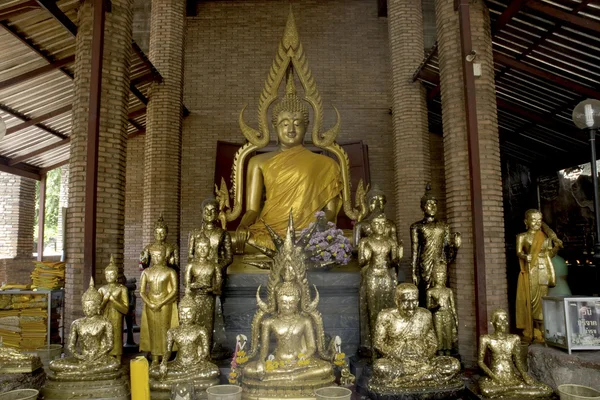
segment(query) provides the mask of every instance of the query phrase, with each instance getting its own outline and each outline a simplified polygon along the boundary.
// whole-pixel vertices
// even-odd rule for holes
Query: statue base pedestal
[[[22,373],[0,373],[0,387],[2,392],[24,389],[33,389],[40,390],[46,380],[46,374],[43,368],[39,368],[32,372]]]
[[[194,385],[194,399],[207,399],[206,388],[216,385],[220,384],[219,378],[210,380],[206,379],[190,379],[186,380],[182,383],[186,385]],[[151,392],[151,400],[158,400],[164,399],[168,400],[171,399],[171,393],[172,387],[177,385],[177,383],[173,383],[164,387],[157,387],[157,384],[151,380],[150,382]]]
[[[529,373],[533,378],[550,386],[556,391],[558,386],[562,384],[576,384],[590,387],[600,391],[600,351],[575,351],[570,355],[565,351],[560,349],[539,344],[529,346],[528,359]]]
[[[473,382],[468,384],[465,390],[468,394],[467,398],[472,399],[488,400],[489,398],[482,395],[477,384]],[[508,397],[509,396],[499,396],[495,397],[496,399],[507,400],[523,400],[527,399],[544,400],[558,400],[559,396],[554,394],[551,396],[542,397],[524,396],[524,395]]]
[[[241,385],[243,389],[243,400],[250,400],[279,399],[294,400],[315,399],[314,390],[322,387],[335,386],[335,378],[333,375],[328,379],[324,379],[317,381],[313,380],[309,381],[292,381],[280,382],[277,387],[273,387],[273,382],[268,382],[269,387],[265,382],[251,379],[247,379],[243,380]]]
[[[318,309],[322,315],[325,332],[332,335],[339,335],[342,340],[342,351],[349,356],[355,354],[358,349],[360,338],[359,303],[360,270],[354,258],[347,266],[335,266],[328,270],[309,270],[308,279],[312,295],[314,296],[312,285],[316,285],[319,292],[320,298]],[[252,266],[244,264],[241,256],[234,256],[234,263],[228,267],[222,299],[225,328],[228,343],[236,344],[236,335],[245,334],[250,341],[251,325],[252,319],[257,309],[256,300],[256,291],[259,285],[262,285],[263,294],[266,293],[267,280],[269,271]]]
[[[82,399],[123,400],[128,400],[130,396],[129,379],[128,375],[124,374],[115,379],[71,381],[57,380],[54,375],[50,375],[48,380],[41,391],[42,396],[46,400],[62,400],[66,399],[75,400]]]
[[[461,399],[465,391],[465,385],[461,378],[457,378],[443,385],[436,387],[416,387],[400,388],[394,387],[384,388],[380,388],[375,391],[368,385],[371,377],[371,369],[367,367],[357,382],[357,389],[360,394],[367,397],[372,400],[431,400],[454,399]]]

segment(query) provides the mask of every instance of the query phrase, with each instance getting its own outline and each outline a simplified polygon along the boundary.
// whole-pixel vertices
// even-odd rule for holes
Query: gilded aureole
[[[165,242],[168,230],[161,215],[154,227],[155,242],[145,247],[140,256],[140,261],[145,268],[141,275],[140,296],[144,303],[140,333],[140,351],[150,352],[152,357],[152,366],[156,366],[166,351],[166,336],[169,329],[178,325],[177,316],[178,276],[174,268],[178,268],[178,251],[177,246]]]
[[[118,276],[118,269],[114,261],[113,255],[111,254],[109,264],[104,271],[107,284],[103,286],[98,290],[103,298],[101,308],[103,314],[111,323],[113,330],[113,336],[114,342],[110,355],[114,356],[120,365],[123,352],[123,319],[129,310],[129,300],[127,287],[117,282]]]
[[[447,279],[445,269],[440,268],[435,271],[433,276],[434,286],[427,290],[426,299],[426,308],[431,311],[433,318],[433,322],[438,344],[437,355],[450,355],[457,350],[458,338],[457,329],[458,331],[458,322],[453,291],[445,286]]]
[[[428,183],[424,196],[421,199],[421,208],[424,214],[424,218],[412,224],[410,228],[412,257],[411,263],[412,271],[412,280],[414,284],[418,286],[421,296],[420,302],[423,307],[425,304],[425,297],[426,291],[433,285],[433,275],[435,270],[443,268],[447,272],[448,264],[454,260],[461,243],[460,233],[450,234],[450,228],[448,224],[442,221],[436,220],[437,208],[437,200],[430,192],[431,189]]]
[[[397,280],[395,268],[401,257],[403,251],[395,237],[390,237],[388,230],[388,221],[384,214],[380,213],[370,221],[369,228],[370,235],[360,240],[358,247],[358,261],[361,268],[361,286],[360,290],[361,312],[366,312],[360,316],[368,320],[369,337],[363,346],[368,346],[374,334],[377,317],[380,311],[394,306],[394,296]],[[371,351],[373,357],[375,352]]]
[[[296,242],[291,212],[286,237],[283,239],[275,236],[273,240],[276,250],[266,252],[273,260],[273,265],[268,278],[266,303],[260,297],[260,286],[257,292],[258,309],[253,319],[252,325],[251,348],[248,354],[250,361],[243,365],[242,385],[247,399],[313,396],[313,389],[334,384],[333,363],[335,355],[334,342],[326,345],[322,319],[317,309],[319,298],[315,288],[316,296],[311,298],[306,271],[306,257],[303,244],[308,238],[302,237]],[[275,338],[275,348],[271,347],[271,338]]]
[[[196,302],[197,308],[195,311],[196,323],[205,328],[206,332],[209,349],[212,349],[212,338],[214,322],[215,308],[215,298],[221,294],[223,280],[221,267],[211,255],[213,248],[209,239],[200,231],[195,236],[193,241],[194,249],[194,259],[186,266],[185,273],[185,295],[190,296]]]
[[[562,242],[557,238],[555,233],[542,222],[542,213],[536,209],[531,209],[525,212],[525,223],[527,231],[518,235],[516,239],[516,249],[520,264],[520,272],[517,285],[516,310],[516,327],[522,329],[525,340],[529,342],[534,341],[543,342],[543,327],[542,298],[548,294],[548,288],[556,286],[556,276],[551,260],[562,246]]]
[[[527,374],[520,355],[521,349],[520,336],[508,333],[509,324],[507,311],[499,309],[492,314],[491,321],[494,328],[494,333],[483,335],[479,338],[478,365],[487,376],[482,378],[478,382],[481,394],[489,398],[503,397],[520,398],[547,397],[552,395],[553,391],[549,386],[534,380]],[[490,354],[489,365],[485,361],[488,350]]]
[[[153,391],[161,392],[170,392],[173,386],[180,384],[193,384],[197,396],[208,387],[218,384],[219,370],[217,366],[209,361],[210,357],[209,336],[205,327],[199,325],[197,315],[199,308],[195,300],[187,294],[179,303],[179,326],[169,329],[166,339],[166,351],[159,366],[155,366],[150,369],[150,386]],[[176,359],[172,361],[168,361],[175,347],[178,349]]]
[[[437,340],[433,326],[431,313],[427,310],[418,306],[419,296],[417,287],[410,283],[402,283],[397,286],[395,295],[396,307],[380,311],[377,321],[373,341],[375,349],[382,355],[373,364],[373,374],[369,384],[369,389],[376,393],[397,393],[415,388],[443,388],[460,385],[460,381],[455,379],[460,371],[460,364],[457,359],[446,356],[436,356],[437,346]]]

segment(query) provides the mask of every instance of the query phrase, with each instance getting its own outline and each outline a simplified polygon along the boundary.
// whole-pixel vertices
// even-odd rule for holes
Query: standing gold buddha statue
[[[123,319],[129,310],[129,299],[127,287],[117,282],[118,276],[118,269],[114,261],[113,255],[111,254],[109,264],[104,271],[107,284],[101,287],[98,291],[103,297],[101,309],[104,315],[111,323],[113,330],[113,347],[109,355],[115,356],[120,365],[121,359],[123,352]]]
[[[433,277],[434,286],[427,290],[426,299],[426,308],[432,312],[434,329],[437,337],[438,346],[437,351],[437,355],[451,355],[453,351],[457,351],[458,339],[458,321],[453,291],[445,286],[447,279],[445,269],[440,268],[434,271]]]
[[[353,232],[353,245],[357,246],[361,239],[370,235],[371,233],[371,220],[375,217],[381,214],[385,214],[385,206],[387,201],[385,193],[375,186],[373,186],[366,194],[367,215],[359,222],[354,225]],[[397,228],[395,222],[390,219],[387,219],[387,231],[390,238],[397,240]]]
[[[516,236],[516,249],[520,264],[520,273],[517,286],[516,309],[516,327],[523,330],[523,337],[529,342],[533,340],[543,343],[543,327],[542,298],[548,294],[548,288],[556,286],[556,277],[551,258],[555,256],[562,245],[552,230],[543,224],[541,211],[532,208],[525,213],[525,223],[527,231]]]
[[[104,399],[102,398],[127,399],[129,395],[128,381],[116,359],[110,355],[114,342],[113,328],[110,321],[101,314],[101,309],[103,297],[94,287],[93,277],[87,290],[82,297],[82,302],[84,317],[76,320],[72,323],[66,349],[72,356],[51,361],[49,365],[50,373],[47,382],[42,391],[44,398],[48,400],[56,400],[69,398]]]
[[[226,268],[232,263],[233,259],[232,241],[229,232],[218,225],[219,213],[219,202],[213,197],[209,197],[202,202],[202,226],[190,232],[188,244],[188,264],[194,260],[196,253],[196,241],[203,236],[209,239],[210,247],[210,257],[212,261],[218,264],[223,274]]]
[[[457,359],[446,356],[436,356],[437,346],[437,340],[433,326],[431,313],[427,310],[418,306],[419,296],[417,287],[410,283],[400,283],[396,289],[396,307],[380,311],[378,316],[373,340],[375,348],[382,356],[373,363],[373,374],[369,384],[369,390],[381,394],[394,394],[417,388],[438,388],[442,389],[451,386],[462,386],[462,382],[456,378],[460,370],[460,364]]]
[[[179,326],[169,329],[166,339],[166,351],[159,366],[154,366],[150,371],[150,387],[154,393],[153,398],[168,398],[173,386],[184,383],[194,385],[195,395],[199,397],[209,387],[219,383],[219,367],[209,361],[210,357],[209,337],[206,328],[197,323],[198,319],[197,314],[200,308],[194,299],[187,295],[179,303]],[[174,361],[168,361],[176,345],[178,354]]]
[[[189,296],[195,300],[197,307],[195,314],[197,318],[196,323],[205,328],[207,336],[207,341],[210,349],[212,349],[212,337],[214,321],[215,302],[216,296],[220,295],[223,282],[220,265],[210,256],[211,252],[211,241],[201,232],[194,239],[194,260],[186,266],[185,273],[185,294]]]
[[[326,345],[322,319],[317,309],[319,300],[318,291],[312,300],[306,272],[306,256],[303,243],[310,238],[302,237],[296,242],[293,219],[290,212],[287,233],[285,239],[280,238],[272,231],[276,251],[269,250],[265,253],[273,258],[273,266],[269,273],[266,302],[260,299],[260,286],[257,291],[257,303],[259,308],[254,316],[252,324],[251,348],[248,354],[250,361],[242,367],[242,385],[244,392],[244,397],[251,400],[261,398],[314,397],[314,389],[332,384],[335,378],[333,372],[333,360],[335,356],[335,340]],[[270,338],[275,338],[275,349],[271,347]]]
[[[178,251],[177,246],[166,243],[168,229],[161,216],[154,227],[155,235],[155,242],[145,247],[140,256],[140,262],[145,266],[150,265],[141,273],[140,296],[144,303],[140,333],[140,351],[147,351],[151,353],[153,366],[158,365],[159,359],[166,353],[166,339],[167,331],[172,327],[177,326],[177,311],[178,281],[177,272],[172,267],[178,267]]]
[[[430,192],[430,185],[428,184],[426,188],[426,192],[421,199],[421,208],[424,213],[424,218],[412,224],[410,228],[412,257],[411,263],[412,271],[412,281],[419,289],[422,296],[420,300],[421,305],[425,306],[425,295],[427,290],[432,286],[433,280],[433,275],[435,270],[441,268],[447,271],[447,265],[454,260],[461,243],[460,233],[455,233],[451,237],[449,224],[436,219],[437,209],[437,199]]]
[[[519,399],[551,396],[553,392],[552,388],[531,378],[527,373],[520,354],[521,350],[520,336],[508,333],[508,315],[506,311],[499,309],[492,314],[491,320],[495,333],[481,335],[479,339],[478,365],[487,376],[482,378],[478,382],[481,394],[489,398],[502,397],[519,398]],[[485,362],[487,350],[491,354],[489,367]]]
[[[363,346],[368,347],[374,334],[377,317],[380,311],[394,306],[394,294],[397,283],[395,267],[403,255],[402,246],[398,244],[397,239],[390,237],[388,230],[388,221],[384,214],[380,213],[370,221],[370,235],[361,239],[358,245],[358,262],[361,267],[361,288],[360,293],[361,311],[365,310],[366,314],[360,316],[368,320],[369,339],[367,343],[362,343]]]

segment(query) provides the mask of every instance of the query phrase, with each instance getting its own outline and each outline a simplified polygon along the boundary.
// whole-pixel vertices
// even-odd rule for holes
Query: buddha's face
[[[297,313],[298,308],[298,304],[299,298],[294,295],[283,294],[279,296],[277,301],[279,314],[283,316],[288,316]]]
[[[200,243],[197,248],[197,252],[200,257],[204,258],[208,258],[208,256],[210,252],[210,247],[209,243]]]
[[[499,312],[494,314],[493,323],[494,328],[496,332],[500,333],[504,333],[508,332],[508,316],[506,312]]]
[[[375,218],[371,223],[371,228],[374,234],[378,235],[382,235],[385,233],[386,229],[387,221],[383,218]]]
[[[295,276],[295,274],[292,266],[291,263],[286,263],[286,264],[282,269],[281,275],[284,282],[289,282],[294,280]]]
[[[204,222],[210,223],[216,221],[218,212],[218,208],[217,204],[211,202],[205,205],[203,211],[203,218]]]
[[[525,223],[527,228],[534,231],[538,231],[541,229],[542,221],[542,214],[538,212],[533,212],[535,213],[528,213],[526,216]]]
[[[108,283],[112,283],[116,282],[117,278],[117,272],[113,270],[106,270],[105,273],[105,278],[107,282]]]
[[[193,324],[195,317],[195,313],[192,307],[180,307],[179,312],[179,320],[182,325],[187,326]]]
[[[385,208],[386,200],[386,199],[385,195],[381,194],[372,197],[369,202],[369,210],[371,213],[375,211],[379,211],[383,212]]]
[[[162,228],[156,228],[155,231],[155,239],[160,242],[164,241],[166,239],[167,233],[166,229]]]
[[[290,148],[295,146],[302,145],[306,131],[306,126],[302,112],[297,112],[281,111],[277,117],[277,124],[275,127],[279,141],[282,147]]]
[[[437,211],[437,202],[438,201],[430,199],[432,200],[427,200],[423,206],[423,210],[426,216],[430,217],[434,217],[436,215]]]
[[[434,275],[434,282],[438,285],[444,285],[446,284],[447,276],[446,272],[442,270],[441,271],[437,271]]]
[[[414,291],[405,291],[397,293],[396,298],[396,302],[398,309],[402,315],[408,317],[412,317],[415,313],[418,306],[418,291]]]
[[[89,317],[100,314],[100,305],[98,302],[92,301],[86,301],[82,303],[84,315],[87,317]]]

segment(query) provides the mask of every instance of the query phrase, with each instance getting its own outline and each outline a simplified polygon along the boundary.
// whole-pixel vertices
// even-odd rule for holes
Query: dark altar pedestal
[[[600,391],[600,351],[573,351],[570,355],[564,350],[539,344],[529,346],[528,357],[528,362],[529,372],[532,377],[549,385],[555,390],[562,384],[574,384],[591,387]]]
[[[315,284],[319,292],[320,298],[318,309],[322,314],[325,332],[333,337],[337,335],[341,337],[343,351],[349,356],[355,354],[358,348],[360,339],[359,325],[359,297],[360,271],[354,259],[348,266],[336,266],[326,271],[309,271],[308,278],[313,297],[315,289],[311,287]],[[253,316],[257,309],[256,298],[256,290],[259,285],[267,286],[268,271],[243,264],[240,257],[236,256],[236,260],[228,269],[222,300],[227,341],[233,349],[236,341],[236,335],[244,333],[251,341],[251,324]],[[263,291],[263,300],[265,295]]]

